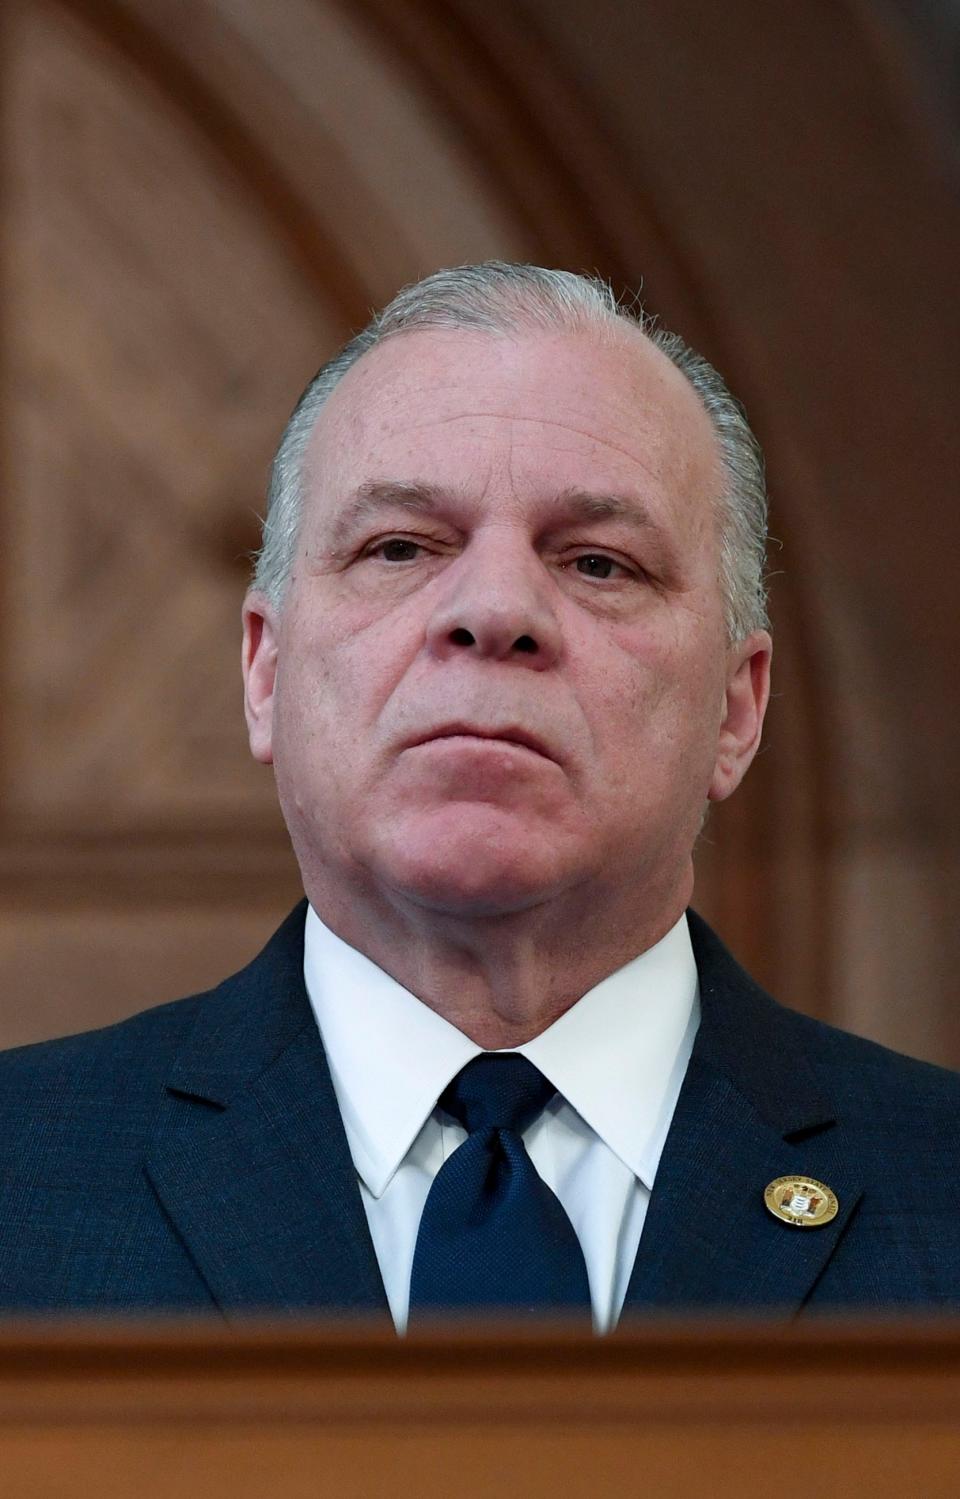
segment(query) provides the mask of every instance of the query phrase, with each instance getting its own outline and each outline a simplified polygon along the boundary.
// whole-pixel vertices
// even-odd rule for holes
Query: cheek
[[[586,693],[585,709],[598,759],[611,767],[613,778],[620,777],[624,786],[650,783],[675,773],[700,776],[705,766],[712,765],[722,701],[722,671],[710,642],[700,637],[686,638],[680,631],[653,626],[640,632],[626,629],[606,635],[604,652],[584,653],[580,674]]]
[[[342,607],[317,611],[319,618],[295,620],[287,648],[280,656],[275,717],[277,735],[291,750],[320,742],[341,756],[331,768],[342,781],[374,738],[378,721],[409,661],[416,634],[394,616],[387,618],[380,612]]]

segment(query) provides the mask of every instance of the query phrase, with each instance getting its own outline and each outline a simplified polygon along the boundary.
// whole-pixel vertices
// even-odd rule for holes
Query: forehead
[[[527,493],[577,485],[598,490],[615,487],[695,501],[707,510],[721,480],[719,453],[711,424],[691,384],[641,332],[625,325],[600,332],[536,332],[513,336],[467,330],[424,330],[392,336],[367,354],[344,376],[318,417],[305,458],[305,489],[312,503],[325,511],[357,484],[374,479],[429,480],[461,489],[505,481]]]

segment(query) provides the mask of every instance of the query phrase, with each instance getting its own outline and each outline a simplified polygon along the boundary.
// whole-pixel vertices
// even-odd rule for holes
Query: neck
[[[422,1001],[486,1050],[517,1047],[542,1032],[600,981],[658,942],[681,916],[692,890],[692,869],[680,881],[646,902],[634,892],[629,902],[607,890],[550,901],[520,912],[478,916],[428,910],[393,894],[365,900],[335,898],[326,881],[309,882],[307,892],[318,915],[340,938],[366,955]]]

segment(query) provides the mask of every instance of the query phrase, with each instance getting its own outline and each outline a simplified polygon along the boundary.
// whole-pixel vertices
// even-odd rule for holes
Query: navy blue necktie
[[[554,1088],[532,1063],[516,1053],[491,1053],[478,1056],[465,1066],[444,1092],[438,1103],[466,1127],[469,1136],[444,1163],[431,1186],[420,1222],[411,1280],[411,1313],[418,1309],[499,1307],[517,1312],[541,1312],[554,1308],[590,1307],[590,1296],[585,1262],[577,1236],[560,1202],[536,1172],[520,1136],[554,1094]]]

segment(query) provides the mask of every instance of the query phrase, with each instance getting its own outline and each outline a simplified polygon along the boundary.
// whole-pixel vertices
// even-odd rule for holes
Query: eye
[[[384,539],[376,543],[368,549],[366,555],[377,557],[387,562],[398,563],[413,561],[422,548],[420,544],[408,538],[398,536]]]
[[[600,553],[585,553],[572,559],[572,564],[580,575],[597,580],[606,581],[618,576],[625,577],[632,575],[627,567],[610,556]]]

